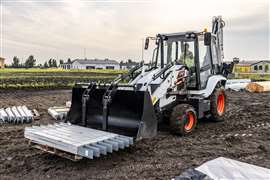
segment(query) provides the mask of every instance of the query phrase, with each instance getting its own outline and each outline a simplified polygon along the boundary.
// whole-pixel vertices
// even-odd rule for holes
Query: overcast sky
[[[7,64],[12,61],[13,56],[17,56],[24,60],[32,53],[41,64],[50,58],[64,59],[71,58],[84,58],[84,47],[86,51],[87,58],[109,58],[121,61],[129,58],[139,61],[141,57],[142,38],[159,33],[178,32],[192,30],[203,30],[206,26],[210,31],[211,25],[211,18],[215,15],[222,15],[226,23],[224,33],[225,59],[229,60],[236,56],[242,59],[250,60],[257,59],[270,59],[269,54],[270,48],[269,44],[270,40],[269,24],[270,24],[269,0],[174,0],[91,0],[1,0],[1,28],[2,32],[1,55],[7,59]]]

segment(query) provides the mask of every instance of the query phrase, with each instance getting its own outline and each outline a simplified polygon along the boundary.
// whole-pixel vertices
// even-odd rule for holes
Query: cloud
[[[226,50],[225,54],[228,59],[237,56],[247,59],[264,58],[269,58],[269,2],[266,0],[221,0],[223,1],[209,0],[202,1],[192,0],[187,1],[181,0],[155,0],[146,1],[112,0],[91,1],[89,0],[70,0],[32,1],[28,0],[20,1],[11,1],[3,0],[3,56],[11,62],[12,57],[16,55],[25,58],[33,53],[37,59],[43,62],[51,57],[67,59],[69,57],[74,58],[83,57],[83,49],[87,48],[87,57],[92,58],[104,58],[109,57],[120,61],[128,58],[139,60],[141,51],[141,38],[150,35],[154,35],[161,32],[174,32],[190,30],[201,30],[206,26],[211,28],[211,19],[213,15],[222,15],[226,22],[225,33],[225,46]],[[252,35],[248,42],[251,44],[256,44],[256,48],[252,46],[252,53],[250,47],[246,46],[248,34]]]

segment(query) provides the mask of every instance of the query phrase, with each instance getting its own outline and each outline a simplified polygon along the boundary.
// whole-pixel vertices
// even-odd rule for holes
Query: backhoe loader
[[[208,117],[215,121],[222,121],[226,107],[226,97],[224,89],[226,79],[222,73],[223,71],[222,63],[223,55],[223,32],[224,22],[220,16],[213,18],[212,25],[212,33],[205,30],[201,32],[187,32],[164,34],[157,34],[156,37],[147,37],[145,41],[145,51],[149,48],[149,43],[154,41],[155,45],[151,62],[147,64],[142,62],[137,66],[124,75],[107,84],[93,82],[87,83],[77,83],[72,92],[72,103],[71,107],[66,120],[74,124],[101,130],[134,137],[138,140],[144,138],[150,138],[155,136],[159,127],[163,124],[168,125],[172,133],[183,135],[189,134],[195,129],[198,119]],[[125,79],[129,83],[122,83]]]
[[[145,41],[145,50],[149,51],[150,43],[154,42],[154,48],[152,52],[152,58],[150,63],[142,62],[127,73],[117,78],[112,82],[107,84],[94,82],[84,83],[77,83],[72,91],[72,96],[71,107],[65,123],[58,123],[51,125],[34,126],[30,128],[26,127],[24,134],[31,144],[40,149],[55,154],[64,155],[68,158],[72,155],[72,161],[84,157],[92,159],[111,152],[128,147],[133,144],[134,140],[139,140],[156,136],[158,129],[169,129],[173,134],[186,135],[192,132],[196,127],[198,119],[208,117],[214,121],[222,121],[226,110],[226,97],[224,88],[226,81],[223,73],[224,69],[222,61],[223,57],[223,28],[225,24],[221,17],[214,17],[213,20],[212,32],[203,31],[199,32],[192,31],[188,32],[164,34],[157,34],[156,37],[147,37]]]

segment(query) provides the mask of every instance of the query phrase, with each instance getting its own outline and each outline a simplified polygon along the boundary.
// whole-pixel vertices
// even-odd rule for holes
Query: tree
[[[71,64],[71,60],[72,59],[68,58],[67,63]]]
[[[48,64],[49,67],[52,67],[53,61],[52,63],[52,59],[49,59]]]
[[[64,64],[64,61],[61,59],[60,58],[59,64]]]
[[[57,62],[54,58],[52,61],[52,67],[57,67]]]
[[[12,65],[10,65],[14,68],[18,68],[20,65],[20,61],[18,57],[16,56],[14,56],[13,59]]]
[[[50,58],[48,62],[48,67],[57,67],[57,61],[55,59],[51,58]]]
[[[36,60],[36,58],[35,60],[33,55],[30,55],[25,62],[25,67],[27,68],[31,68],[35,66]]]
[[[49,67],[47,61],[46,61],[43,66],[44,68],[48,68]]]

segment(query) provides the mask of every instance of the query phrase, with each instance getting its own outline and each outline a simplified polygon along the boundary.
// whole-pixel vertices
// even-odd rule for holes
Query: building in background
[[[270,60],[246,60],[240,61],[234,58],[233,60],[234,64],[233,73],[270,73]]]
[[[255,63],[251,64],[251,72],[254,73],[270,73],[270,60],[263,60],[259,61]]]
[[[68,62],[61,64],[58,66],[64,69],[73,69],[71,68],[72,66],[72,62]]]
[[[5,67],[5,59],[1,57],[0,58],[0,69]]]
[[[120,69],[120,65],[117,61],[108,59],[100,60],[102,59],[76,59],[68,63],[64,63],[59,66],[63,68],[64,69],[109,69],[118,70]]]
[[[256,63],[253,61],[241,61],[236,64],[234,64],[233,72],[236,73],[250,73],[251,71],[251,64]]]

